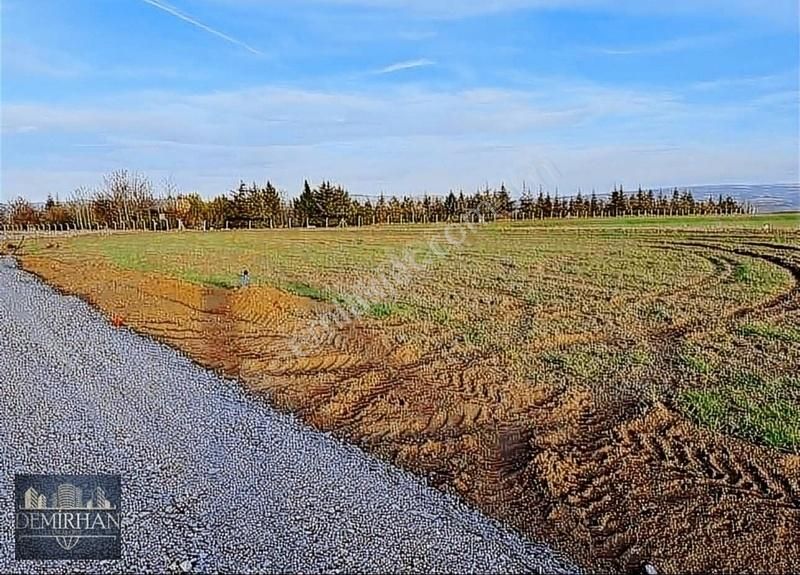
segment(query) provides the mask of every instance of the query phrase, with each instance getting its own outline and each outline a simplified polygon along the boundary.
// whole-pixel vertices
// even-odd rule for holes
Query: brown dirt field
[[[205,366],[237,379],[278,407],[296,413],[317,428],[330,431],[428,479],[434,485],[457,494],[508,525],[564,551],[593,572],[630,572],[649,560],[665,573],[788,573],[800,570],[800,458],[705,430],[660,403],[645,408],[638,401],[603,396],[585,387],[522,384],[523,378],[509,378],[502,359],[494,355],[463,361],[457,356],[433,350],[422,351],[396,342],[391,323],[358,322],[340,331],[313,356],[293,359],[290,338],[327,305],[263,287],[234,290],[207,288],[156,275],[117,269],[100,261],[59,261],[54,255],[23,257],[23,266],[63,291],[84,297],[110,317],[181,350]],[[780,299],[733,313],[780,313],[797,300],[797,289]],[[594,342],[589,334],[559,334],[544,343],[553,348]],[[679,325],[666,332],[643,335],[667,341],[714,326]],[[730,273],[731,263],[722,252],[714,261],[720,276]],[[687,292],[703,286],[685,285]]]

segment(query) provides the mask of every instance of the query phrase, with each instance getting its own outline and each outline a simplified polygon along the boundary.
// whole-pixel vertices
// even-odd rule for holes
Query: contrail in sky
[[[198,28],[218,37],[223,39],[228,42],[243,48],[252,53],[257,55],[264,56],[265,54],[257,49],[243,42],[224,33],[214,29],[200,22],[188,15],[169,5],[158,0],[141,0],[144,2],[176,17]]]

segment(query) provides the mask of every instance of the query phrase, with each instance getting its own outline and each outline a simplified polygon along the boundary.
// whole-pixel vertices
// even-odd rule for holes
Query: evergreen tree
[[[616,184],[611,195],[610,203],[609,207],[611,211],[611,215],[616,216],[620,215],[623,211],[623,204],[622,191],[617,189]]]
[[[377,204],[375,210],[376,223],[387,223],[389,214],[389,209],[383,193],[381,193]]]
[[[529,191],[525,190],[520,200],[520,210],[525,218],[531,218],[533,215],[535,206],[534,201]]]
[[[358,209],[358,213],[361,217],[361,224],[364,225],[371,224],[373,218],[375,214],[375,209],[371,202],[369,198],[367,198],[363,206]]]
[[[686,190],[681,197],[681,204],[683,209],[685,213],[689,214],[693,214],[696,210],[695,201],[692,194],[690,190]]]
[[[432,204],[431,199],[426,192],[423,198],[421,205],[422,218],[426,221],[431,221],[432,212]]]
[[[407,196],[404,196],[401,205],[403,220],[406,223],[416,221],[416,215],[414,209],[414,204],[413,199]]]
[[[281,221],[282,217],[282,200],[279,192],[268,180],[266,185],[261,192],[264,212],[265,217],[273,219],[273,225],[277,222]]]
[[[451,190],[446,199],[445,204],[445,211],[448,219],[453,219],[456,215],[458,207],[456,198],[452,190]]]
[[[657,202],[658,210],[659,214],[664,215],[669,211],[669,202],[667,198],[663,195],[663,191],[660,188]]]
[[[678,214],[681,209],[680,197],[680,193],[676,187],[673,191],[669,206],[670,210],[670,214]]]
[[[633,201],[632,210],[634,212],[638,215],[642,212],[646,211],[646,197],[643,190],[640,185],[636,193],[635,200]]]
[[[535,217],[540,218],[545,218],[545,211],[546,205],[542,189],[541,190],[541,186],[539,192],[535,205]]]
[[[580,190],[579,190],[575,198],[571,198],[569,208],[569,214],[574,217],[582,217],[584,208],[584,199]]]
[[[303,192],[294,201],[294,210],[302,225],[309,224],[317,224],[321,214],[315,195],[310,186],[307,180],[304,183]]]
[[[402,212],[399,200],[393,195],[388,202],[388,217],[390,223],[399,223],[402,215]]]
[[[543,202],[543,217],[549,218],[553,216],[553,202],[549,193],[548,192]]]
[[[513,210],[513,202],[508,191],[502,182],[500,189],[495,192],[493,204],[497,215],[505,217],[509,217]]]
[[[462,190],[460,190],[459,195],[457,199],[457,205],[456,216],[459,218],[466,214],[468,208],[468,204],[465,198]]]
[[[233,225],[246,225],[247,221],[253,218],[250,212],[249,191],[243,180],[240,184],[237,189],[232,191],[231,196],[229,209],[230,213],[228,219],[232,220],[237,223]]]

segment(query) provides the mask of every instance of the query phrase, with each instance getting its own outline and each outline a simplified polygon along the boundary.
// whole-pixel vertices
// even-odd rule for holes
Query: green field
[[[775,229],[787,229],[796,230],[800,229],[800,213],[793,212],[766,214],[720,216],[716,215],[662,216],[638,216],[572,219],[568,218],[559,218],[530,221],[516,221],[512,225],[527,225],[548,227],[611,228],[670,228],[757,229],[767,225]]]
[[[463,357],[498,356],[509,377],[521,382],[584,386],[613,401],[665,401],[708,427],[787,450],[800,448],[798,381],[800,350],[797,310],[788,304],[772,313],[758,308],[795,288],[798,262],[798,215],[782,214],[772,216],[712,218],[640,218],[545,222],[505,222],[467,228],[423,225],[338,229],[119,234],[74,237],[59,249],[62,256],[107,260],[121,268],[166,275],[216,287],[235,287],[240,270],[249,269],[254,285],[266,285],[344,307],[355,319],[392,326],[393,336],[422,350],[443,349]]]

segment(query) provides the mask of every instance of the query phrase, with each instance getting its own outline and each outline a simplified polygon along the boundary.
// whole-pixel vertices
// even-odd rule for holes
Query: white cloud
[[[436,65],[434,61],[427,59],[417,59],[415,60],[411,60],[399,62],[380,69],[375,72],[377,74],[386,74],[417,68]]]
[[[753,104],[696,104],[669,92],[627,90],[565,80],[542,79],[535,90],[478,89],[455,91],[439,91],[405,86],[356,91],[314,91],[267,86],[245,90],[191,94],[167,92],[141,92],[80,105],[3,103],[4,170],[2,188],[7,194],[57,192],[65,195],[77,183],[88,185],[98,182],[102,173],[122,166],[148,173],[156,180],[171,173],[179,183],[210,195],[224,191],[239,179],[270,178],[293,190],[304,177],[337,179],[360,193],[411,193],[448,190],[450,186],[472,187],[488,179],[557,185],[563,190],[596,187],[601,190],[624,178],[627,185],[785,180],[797,179],[795,154],[798,138],[787,131],[775,133],[774,126],[756,127],[736,142],[724,130],[772,106],[785,107],[784,91]],[[66,147],[58,143],[66,138],[77,145]]]
[[[268,178],[294,196],[299,193],[304,177],[316,181],[326,178],[343,183],[354,193],[373,195],[383,192],[397,194],[446,194],[449,189],[473,190],[485,182],[496,185],[503,181],[516,196],[524,180],[529,188],[537,189],[540,184],[551,191],[557,188],[563,194],[572,194],[579,187],[584,191],[606,192],[617,182],[629,189],[715,183],[771,183],[777,181],[798,181],[796,159],[786,141],[762,141],[755,150],[748,144],[711,147],[703,146],[669,149],[622,143],[577,148],[566,145],[528,145],[509,148],[451,138],[416,137],[407,139],[377,139],[369,143],[369,149],[349,144],[254,147],[187,145],[154,142],[140,143],[95,157],[91,166],[65,160],[47,169],[5,169],[2,175],[2,188],[7,199],[21,193],[42,201],[49,192],[65,197],[78,186],[99,184],[102,173],[121,167],[144,172],[156,183],[169,175],[185,190],[197,190],[209,197],[232,189],[240,179],[264,181]]]
[[[89,66],[71,57],[63,51],[53,51],[31,43],[11,39],[6,36],[2,41],[2,65],[4,74],[12,72],[17,74],[55,78],[69,78],[81,76],[91,71]]]
[[[608,55],[618,55],[623,56],[628,55],[659,54],[683,51],[719,43],[725,40],[725,38],[717,35],[708,35],[705,36],[681,37],[645,44],[609,47],[600,47],[592,48],[593,51]]]
[[[688,87],[692,90],[703,92],[707,92],[743,88],[767,90],[773,91],[782,87],[791,86],[796,92],[798,84],[799,70],[795,69],[784,73],[758,76],[728,77],[712,79],[693,83]]]
[[[599,119],[615,118],[651,122],[672,118],[683,110],[681,102],[670,94],[645,93],[573,83],[558,85],[551,81],[542,81],[548,89],[530,90],[475,89],[456,91],[439,91],[408,87],[385,88],[352,92],[304,90],[269,86],[235,91],[190,95],[167,92],[143,92],[97,102],[92,105],[54,105],[8,103],[4,105],[3,132],[12,133],[25,126],[32,126],[43,132],[102,135],[128,139],[169,141],[180,143],[227,145],[299,145],[362,141],[380,138],[423,136],[461,137],[514,137],[536,131],[541,133],[578,127]]]

